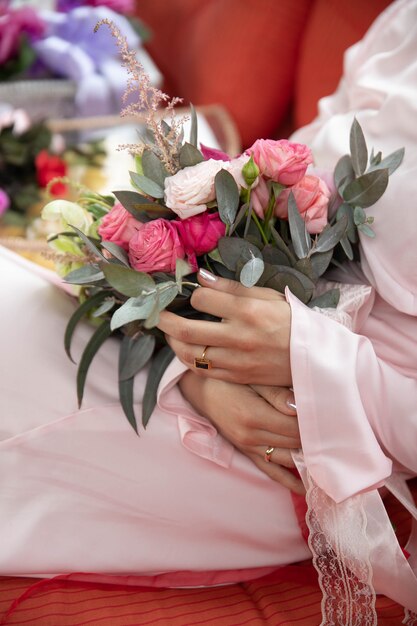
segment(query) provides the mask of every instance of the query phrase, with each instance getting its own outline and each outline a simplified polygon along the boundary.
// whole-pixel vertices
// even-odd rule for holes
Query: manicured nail
[[[297,411],[297,408],[295,402],[295,398],[293,394],[291,394],[286,401],[287,406],[294,411]]]
[[[217,280],[217,276],[216,276],[210,272],[202,268],[199,269],[199,274],[203,280],[210,282],[216,282]]]

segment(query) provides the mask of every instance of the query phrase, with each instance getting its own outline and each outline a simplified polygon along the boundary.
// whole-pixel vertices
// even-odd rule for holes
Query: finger
[[[198,279],[201,285],[205,286],[217,291],[227,292],[236,296],[248,298],[249,297],[266,300],[275,299],[280,299],[285,300],[285,296],[273,289],[260,287],[255,287],[247,288],[237,281],[216,276],[210,272],[200,267],[198,274]]]
[[[292,457],[291,450],[277,447],[274,448],[271,454],[268,455],[269,461],[266,460],[265,456],[266,450],[272,447],[272,445],[267,448],[263,445],[264,446],[258,446],[253,449],[265,463],[269,464],[271,463],[283,466],[289,468],[294,468],[296,467]]]
[[[221,323],[202,320],[191,320],[168,311],[162,311],[159,317],[158,328],[167,335],[185,344],[193,344],[196,346],[204,346],[208,345],[215,346],[229,346],[232,340],[228,339],[229,335]]]
[[[301,479],[295,477],[291,471],[285,468],[275,464],[267,463],[256,454],[249,454],[247,455],[260,470],[266,474],[273,480],[279,483],[284,487],[300,495],[305,495],[306,492]]]
[[[286,387],[259,385],[250,385],[254,390],[270,404],[279,411],[288,415],[295,416],[297,411],[296,407],[294,394],[292,390]]]

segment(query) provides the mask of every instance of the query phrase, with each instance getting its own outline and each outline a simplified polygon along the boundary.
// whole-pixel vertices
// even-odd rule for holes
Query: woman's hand
[[[299,494],[305,493],[302,481],[293,474],[294,463],[291,454],[291,449],[299,449],[301,445],[293,393],[288,388],[258,386],[250,387],[197,376],[193,371],[187,371],[178,383],[184,396],[200,414],[208,418],[216,427],[219,432],[245,455],[251,459],[260,470],[285,487]],[[270,463],[265,458],[265,453],[268,448],[274,448],[270,456]]]
[[[291,317],[290,308],[283,295],[271,289],[255,287],[249,289],[244,287],[239,282],[216,277],[203,269],[199,271],[199,280],[203,287],[195,289],[190,302],[196,310],[222,318],[222,323],[208,321],[187,319],[164,310],[160,315],[159,328],[166,333],[168,343],[181,361],[200,375],[234,383],[291,386],[292,382],[289,350]],[[194,359],[202,356],[204,350],[204,357],[210,360],[211,369],[197,369]]]

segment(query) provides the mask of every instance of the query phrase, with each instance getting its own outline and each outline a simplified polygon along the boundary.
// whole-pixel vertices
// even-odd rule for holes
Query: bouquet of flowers
[[[58,231],[49,241],[56,253],[57,268],[66,282],[78,286],[79,305],[69,321],[65,335],[65,348],[71,359],[71,340],[78,322],[87,315],[97,326],[80,359],[77,376],[78,399],[81,405],[88,366],[104,341],[113,333],[121,336],[118,370],[120,401],[131,425],[138,430],[133,405],[133,379],[138,370],[150,366],[143,401],[142,423],[145,427],[155,406],[158,383],[173,354],[157,326],[160,311],[167,309],[189,317],[202,316],[189,305],[192,292],[197,287],[196,274],[199,268],[205,268],[218,275],[238,280],[247,288],[257,285],[283,292],[287,288],[309,307],[337,307],[339,293],[334,288],[315,298],[316,285],[330,265],[359,259],[358,232],[373,238],[372,220],[365,211],[385,192],[390,176],[401,163],[404,151],[400,149],[383,159],[380,152],[369,154],[360,124],[354,119],[350,134],[350,152],[337,163],[330,186],[323,177],[306,170],[313,161],[309,147],[286,140],[258,140],[242,154],[232,158],[223,152],[197,145],[197,116],[191,106],[191,128],[189,140],[184,140],[183,121],[175,118],[174,107],[177,102],[150,85],[139,64],[114,26],[110,25],[131,78],[126,92],[130,95],[138,87],[139,100],[125,109],[127,113],[148,111],[146,128],[140,144],[127,146],[135,157],[135,171],[129,172],[133,188],[105,197],[80,188],[77,202],[53,201],[44,208],[43,217],[57,219]],[[160,104],[165,102],[167,118],[159,117]]]

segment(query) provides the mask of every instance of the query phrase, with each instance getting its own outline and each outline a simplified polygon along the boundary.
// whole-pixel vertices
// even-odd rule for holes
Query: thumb
[[[224,278],[217,276],[205,269],[200,268],[198,274],[199,283],[203,286],[222,292],[229,293],[240,297],[253,298],[265,300],[285,300],[285,296],[279,292],[269,288],[259,287],[252,287],[248,288],[244,286],[238,281]]]

